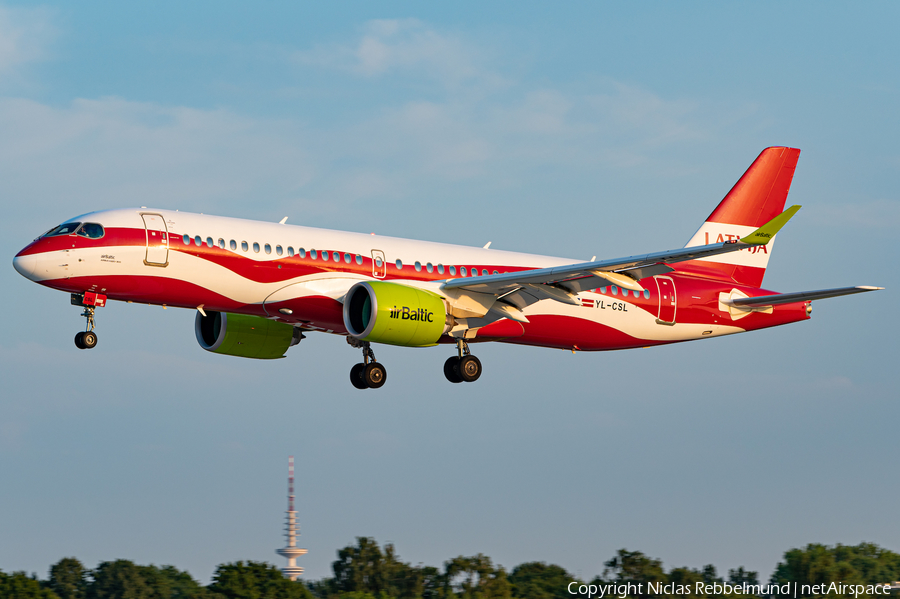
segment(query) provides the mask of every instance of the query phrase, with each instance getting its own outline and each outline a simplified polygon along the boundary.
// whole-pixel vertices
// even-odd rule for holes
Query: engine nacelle
[[[359,340],[411,347],[435,346],[442,334],[449,330],[446,305],[441,297],[431,292],[397,283],[377,281],[358,282],[351,287],[344,300],[343,313],[344,324],[349,334]]]
[[[290,325],[256,316],[208,311],[205,316],[198,311],[195,320],[195,332],[198,342],[203,349],[215,353],[257,359],[273,359],[282,358],[289,347],[297,343],[300,338],[299,331]]]

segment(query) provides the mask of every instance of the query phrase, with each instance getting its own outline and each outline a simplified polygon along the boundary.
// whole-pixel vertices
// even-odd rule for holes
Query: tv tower
[[[303,573],[303,568],[296,566],[296,558],[307,553],[307,550],[296,546],[296,537],[299,535],[298,530],[296,514],[294,503],[294,457],[290,456],[289,461],[288,496],[288,508],[286,520],[286,528],[287,546],[283,548],[276,550],[276,553],[288,559],[288,565],[282,569],[283,574],[293,582]]]

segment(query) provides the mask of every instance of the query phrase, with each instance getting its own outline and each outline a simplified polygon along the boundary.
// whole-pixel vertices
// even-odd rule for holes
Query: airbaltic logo
[[[421,308],[412,311],[409,307],[404,306],[400,308],[394,306],[389,313],[390,318],[394,319],[398,319],[416,321],[433,322],[434,313]]]

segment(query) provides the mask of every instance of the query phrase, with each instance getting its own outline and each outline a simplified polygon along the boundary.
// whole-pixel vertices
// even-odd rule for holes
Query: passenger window
[[[276,254],[279,256],[283,255],[283,250],[282,246],[278,245],[276,247]]]
[[[183,243],[186,245],[190,245],[191,239],[189,235],[185,234],[182,239],[183,239]]]
[[[229,246],[232,251],[236,251],[237,247],[237,245],[236,241],[232,239],[230,242]]]
[[[65,223],[56,227],[47,233],[45,236],[49,237],[50,236],[68,235],[74,233],[78,227],[82,223],[78,222],[72,223]]]
[[[618,295],[618,288],[615,286],[611,286],[611,292],[613,296]]]
[[[358,265],[362,265],[363,264],[363,260],[362,256],[357,254],[355,258],[355,260]]]
[[[213,240],[211,237],[207,237],[206,242],[207,246],[211,248],[213,247],[214,243],[213,244]]]
[[[419,272],[421,271],[422,267],[421,263],[418,261],[416,261],[414,265],[416,271]]]
[[[221,249],[225,249],[226,246],[225,241],[224,239],[220,238],[219,237],[218,244],[220,248]]]
[[[271,254],[271,245],[267,243],[264,246],[264,250],[266,254]]]
[[[318,258],[318,254],[316,250],[315,249],[311,249],[309,252],[311,259],[315,259],[314,260]]]
[[[298,251],[298,253],[301,258],[305,258],[306,256],[306,251],[304,248],[300,248]]]
[[[194,237],[194,241],[196,246],[198,246],[198,247],[202,245],[202,240],[200,236],[199,235]]]
[[[241,242],[242,251],[247,252],[249,249],[248,242],[244,241]]]
[[[497,270],[493,270],[493,273],[491,274],[497,275],[498,273],[498,271]]]
[[[648,289],[644,289],[643,292],[644,297],[645,299],[649,299],[650,297],[650,292]]]
[[[397,270],[401,270],[403,267],[402,261],[399,259],[397,259],[395,263]]]
[[[344,254],[344,259],[345,263],[350,264],[352,260],[351,254],[347,253]]]
[[[260,246],[258,242],[254,242],[253,245],[253,250],[255,253],[259,253],[260,249]]]
[[[376,256],[375,263],[376,267],[381,268],[382,264],[383,266],[383,261],[381,257],[380,256]]]
[[[321,251],[321,257],[323,261],[328,261],[329,259],[329,255],[328,251],[323,251],[325,250]]]
[[[606,288],[607,287],[603,286],[599,288],[599,292],[602,294],[605,294],[606,292]]]
[[[460,272],[462,276],[467,276],[467,268],[463,266],[464,267],[460,267]]]
[[[340,262],[341,257],[340,256],[340,252],[333,252],[332,255],[333,261],[336,262]]]
[[[429,273],[432,273],[434,268],[432,264],[430,262],[426,264],[426,268]]]
[[[439,274],[443,274],[444,272],[444,267],[442,264],[438,264],[437,269]]]
[[[294,255],[294,250],[292,246],[288,246],[287,251],[288,257],[293,257]]]
[[[92,239],[97,239],[103,237],[104,233],[104,230],[102,226],[96,223],[85,223],[77,232],[78,235]]]
[[[452,275],[456,275],[456,267],[451,265],[449,268],[449,273]]]
[[[487,276],[489,274],[487,269],[482,269],[482,274],[483,276]]]

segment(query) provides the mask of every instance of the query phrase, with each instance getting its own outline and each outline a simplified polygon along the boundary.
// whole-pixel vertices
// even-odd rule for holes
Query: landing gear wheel
[[[350,377],[351,382],[356,389],[366,389],[368,386],[363,377],[363,373],[366,365],[362,363],[358,363],[351,368]]]
[[[92,331],[87,331],[82,333],[81,342],[85,349],[91,349],[95,347],[98,342],[98,338],[96,334]]]
[[[482,370],[482,366],[480,360],[475,356],[470,354],[459,358],[458,371],[460,378],[466,382],[474,382],[481,376]]]
[[[450,383],[459,383],[464,382],[459,373],[459,364],[460,358],[457,356],[452,356],[446,360],[443,368],[445,376]]]
[[[81,332],[77,333],[74,339],[75,344],[78,349],[86,349],[85,344],[84,346],[83,340],[84,332]]]
[[[377,362],[371,362],[364,366],[363,379],[367,386],[371,388],[380,388],[386,381],[386,370],[382,364]]]

